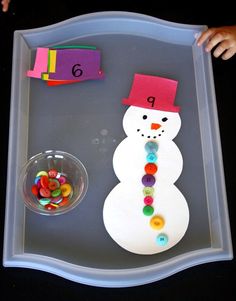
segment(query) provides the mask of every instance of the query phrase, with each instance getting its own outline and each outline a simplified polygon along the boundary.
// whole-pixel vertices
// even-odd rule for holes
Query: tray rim
[[[19,123],[18,134],[23,125],[19,119],[19,107],[15,107],[15,102],[19,105],[21,101],[16,102],[22,95],[18,96],[17,92],[21,92],[21,86],[19,81],[15,76],[22,68],[22,63],[13,59],[12,74],[11,105],[9,135],[7,185],[4,237],[3,260],[3,265],[7,267],[21,267],[32,268],[50,272],[74,281],[95,286],[114,287],[121,287],[141,285],[159,280],[189,267],[208,262],[223,260],[229,260],[233,258],[233,254],[229,221],[223,169],[223,164],[219,131],[218,122],[211,58],[210,54],[204,54],[202,57],[202,66],[205,62],[205,70],[208,81],[209,90],[207,90],[199,76],[196,77],[202,90],[214,101],[209,105],[214,118],[206,125],[215,130],[214,134],[216,138],[216,146],[215,155],[217,159],[215,168],[221,172],[217,176],[221,184],[218,192],[223,200],[218,206],[214,212],[209,211],[209,219],[221,210],[221,223],[223,220],[224,228],[217,225],[219,232],[219,236],[212,248],[201,249],[183,254],[166,261],[160,267],[160,263],[143,268],[123,269],[101,269],[86,267],[68,263],[58,259],[34,254],[24,253],[24,246],[18,247],[19,243],[14,235],[17,226],[20,222],[17,218],[18,211],[25,220],[25,208],[21,206],[9,201],[12,195],[16,198],[12,190],[10,182],[15,179],[16,180],[19,169],[27,155],[27,150],[24,158],[20,158],[18,153],[13,153],[19,142],[19,134],[16,142],[13,138],[13,134]],[[33,29],[15,31],[14,36],[14,43],[13,58],[16,57],[17,52],[30,51],[28,40],[35,34],[41,34],[59,28],[81,22],[86,22],[92,19],[121,18],[125,19],[134,18],[140,21],[154,22],[161,26],[167,27],[171,29],[183,29],[192,33],[205,28],[205,25],[193,25],[176,23],[137,13],[116,11],[110,12],[99,12],[82,15],[51,25],[39,28]],[[192,45],[193,50],[193,54],[197,56],[202,55],[201,50],[196,45]],[[19,240],[24,239],[24,226],[22,227]],[[14,221],[13,226],[11,220],[13,211]],[[213,236],[214,229],[210,227]],[[11,170],[14,165],[18,168]],[[10,241],[9,239],[10,232],[12,238]],[[32,50],[36,45],[31,45]],[[129,279],[131,274],[134,278]],[[204,115],[201,120],[204,122]],[[26,143],[25,149],[27,149],[27,140]],[[98,278],[103,276],[103,280]],[[146,279],[142,278],[145,274]]]

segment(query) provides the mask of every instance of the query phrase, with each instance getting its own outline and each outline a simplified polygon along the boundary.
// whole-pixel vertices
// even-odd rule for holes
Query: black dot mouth
[[[164,133],[164,130],[161,131],[163,132],[156,135],[153,136],[149,135],[145,135],[142,133],[140,133],[141,131],[141,129],[137,129],[137,132],[139,132],[141,136],[142,137],[144,137],[149,139],[153,138],[151,139],[156,139],[158,135],[159,138],[162,134],[163,133]]]

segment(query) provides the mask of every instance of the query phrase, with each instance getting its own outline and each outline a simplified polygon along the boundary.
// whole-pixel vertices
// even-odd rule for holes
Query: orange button
[[[158,168],[156,164],[152,163],[147,163],[145,166],[145,172],[148,174],[154,175],[157,171]]]
[[[155,230],[159,230],[163,228],[165,223],[164,219],[160,215],[156,215],[152,217],[150,221],[150,226]]]
[[[54,179],[49,179],[48,186],[49,189],[51,190],[55,190],[60,187],[60,184],[58,180]]]

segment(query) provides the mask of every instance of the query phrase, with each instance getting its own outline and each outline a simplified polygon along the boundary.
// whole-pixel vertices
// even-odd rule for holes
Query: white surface
[[[158,188],[158,201],[156,197],[153,206],[155,208],[154,215],[158,214],[165,218],[165,226],[160,230],[153,230],[149,224],[151,217],[143,214],[143,206],[142,187],[141,185],[131,186],[128,184],[119,183],[107,197],[104,207],[104,223],[107,230],[110,235],[120,246],[129,251],[138,254],[155,254],[166,250],[178,243],[185,233],[188,225],[189,217],[189,213],[187,204],[183,196],[175,186],[170,184],[162,185]],[[156,242],[156,237],[161,233],[167,234],[169,241],[165,246],[158,246]]]
[[[187,230],[189,219],[189,212],[187,203],[184,197],[174,184],[178,178],[182,170],[183,162],[181,154],[177,146],[172,140],[178,133],[181,126],[181,120],[178,113],[173,113],[130,106],[124,115],[123,124],[124,129],[128,137],[121,142],[115,151],[113,159],[114,170],[120,182],[110,193],[106,199],[104,205],[103,215],[105,227],[112,238],[123,248],[131,252],[139,254],[155,254],[166,250],[172,247],[179,242]],[[144,167],[147,162],[146,159],[147,152],[144,145],[149,141],[154,141],[158,144],[157,157],[157,163],[158,169],[155,175],[156,181],[154,185],[154,201],[152,205],[154,212],[151,216],[145,216],[143,213],[144,202],[143,187],[141,180],[145,174]],[[165,221],[164,227],[159,230],[154,230],[150,225],[150,218],[155,215],[159,215],[163,217]],[[156,239],[161,232],[168,236],[168,243],[164,246],[158,246]],[[161,126],[157,130],[151,129],[151,123],[157,123]],[[164,122],[163,118],[168,118]]]

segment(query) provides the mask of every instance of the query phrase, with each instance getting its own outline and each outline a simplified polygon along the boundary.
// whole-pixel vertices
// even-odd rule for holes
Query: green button
[[[153,207],[148,205],[149,206],[145,206],[143,209],[143,211],[144,215],[149,216],[153,214],[154,210],[154,208]]]
[[[154,188],[152,187],[145,187],[144,186],[143,191],[144,196],[153,196],[154,192]]]
[[[52,197],[57,197],[61,195],[61,189],[57,189],[51,192]]]

